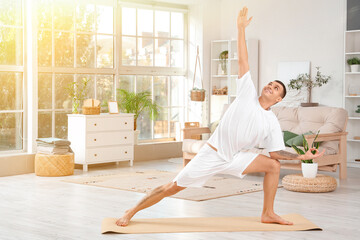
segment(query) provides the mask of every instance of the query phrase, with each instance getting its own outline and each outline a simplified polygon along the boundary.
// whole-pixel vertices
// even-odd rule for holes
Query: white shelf
[[[349,117],[349,119],[358,120],[360,120],[360,117]]]
[[[360,33],[360,30],[349,30],[347,31],[345,32],[347,33]]]
[[[345,72],[345,74],[352,75],[360,74],[360,72]]]
[[[359,55],[360,53],[360,52],[349,52],[344,54],[348,55]]]
[[[360,95],[354,96],[350,96],[348,95],[344,97],[349,98],[360,98]]]
[[[212,77],[222,78],[225,77],[225,78],[229,76],[227,75],[212,75]]]
[[[346,140],[349,142],[359,142],[360,144],[360,140],[350,139]]]
[[[236,96],[234,95],[236,88],[236,84],[235,79],[238,78],[238,65],[236,61],[238,61],[237,50],[237,39],[228,40],[219,40],[211,41],[211,50],[210,63],[211,61],[210,72],[211,76],[210,81],[210,89],[212,89],[214,85],[218,88],[228,87],[228,95],[211,95],[209,108],[210,114],[210,123],[220,119],[224,104],[229,104],[233,101]],[[248,60],[253,82],[256,89],[258,88],[258,59],[259,53],[258,44],[259,44],[257,39],[250,39],[246,41],[248,53]],[[219,75],[218,69],[220,64],[224,61],[226,63],[227,69],[227,74],[223,75]],[[228,52],[228,59],[221,59],[219,54],[227,50]]]

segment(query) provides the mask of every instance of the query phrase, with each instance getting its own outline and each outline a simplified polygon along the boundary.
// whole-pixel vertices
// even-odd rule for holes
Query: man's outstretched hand
[[[245,7],[241,10],[240,11],[238,15],[237,22],[237,27],[239,28],[243,28],[247,27],[250,22],[252,19],[252,18],[251,16],[248,20],[247,17],[248,10],[247,7]]]
[[[304,155],[300,155],[301,159],[301,160],[305,160],[314,159],[318,157],[320,157],[324,155],[325,149],[320,153],[319,153],[318,149],[314,148],[310,148]],[[315,151],[314,150],[316,151],[314,155],[311,151]]]

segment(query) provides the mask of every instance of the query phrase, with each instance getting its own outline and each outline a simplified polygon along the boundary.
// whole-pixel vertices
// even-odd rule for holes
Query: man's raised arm
[[[248,11],[247,7],[245,7],[239,12],[237,20],[238,38],[238,44],[237,42],[238,48],[238,57],[239,75],[238,77],[240,78],[246,73],[249,71],[248,56],[245,38],[245,29],[248,25],[252,19],[252,17],[250,17],[248,21],[247,16]]]

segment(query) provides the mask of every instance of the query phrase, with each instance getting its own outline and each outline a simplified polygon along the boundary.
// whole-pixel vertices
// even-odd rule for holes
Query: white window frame
[[[19,29],[22,29],[22,38],[23,36],[22,43],[22,57],[23,62],[22,66],[10,65],[0,65],[0,72],[23,73],[23,87],[22,91],[23,95],[23,110],[0,110],[0,114],[7,113],[23,113],[22,130],[22,149],[5,151],[0,151],[0,155],[18,154],[27,152],[27,122],[28,124],[27,117],[27,91],[26,93],[27,87],[27,73],[26,69],[27,65],[26,56],[26,43],[27,45],[26,36],[26,29],[25,25],[26,25],[25,17],[28,17],[25,13],[26,10],[25,5],[25,0],[21,1],[22,12],[21,10],[22,20],[22,26],[2,25],[2,27],[7,27]]]
[[[118,23],[117,30],[117,41],[119,52],[120,53],[122,52],[122,37],[136,37],[136,51],[138,47],[138,40],[139,36],[136,29],[136,34],[134,35],[122,35],[122,7],[136,8],[136,12],[135,19],[138,20],[138,9],[146,9],[153,10],[153,36],[151,37],[154,41],[153,50],[153,59],[155,62],[155,39],[184,40],[184,47],[183,68],[174,67],[144,66],[123,66],[122,61],[121,54],[118,54],[118,67],[117,78],[121,75],[130,75],[135,76],[134,85],[136,90],[136,78],[140,75],[152,77],[152,93],[154,89],[153,81],[155,76],[164,76],[169,77],[168,98],[168,103],[170,104],[171,95],[170,88],[171,77],[176,76],[184,77],[184,91],[186,91],[187,87],[187,82],[186,80],[188,72],[187,68],[188,64],[188,55],[187,51],[188,43],[188,11],[186,8],[172,7],[167,6],[157,3],[144,4],[132,3],[125,1],[119,1],[118,9],[116,14]],[[171,15],[171,12],[180,12],[184,14],[184,38],[175,38],[170,36],[168,37],[155,37],[155,10],[168,11]],[[162,107],[168,109],[168,137],[162,138],[154,138],[154,120],[151,120],[151,139],[140,140],[139,142],[159,141],[170,138],[170,132],[171,110],[173,108],[182,108],[184,118],[186,119],[187,107],[186,98],[187,94],[184,92],[184,105],[182,106],[172,106]],[[170,18],[170,32],[171,34],[171,16]],[[152,94],[152,100],[154,101],[154,94]],[[136,64],[137,62],[137,53],[136,55]],[[137,28],[138,25],[136,21],[136,28]],[[170,60],[171,58],[171,51],[170,54]]]
[[[116,0],[77,0],[75,4],[74,13],[74,18],[76,17],[76,5],[80,3],[87,4],[91,4],[103,6],[108,6],[113,7],[113,34],[100,33],[96,30],[93,32],[89,32],[77,31],[76,26],[76,19],[72,19],[74,20],[74,29],[70,31],[66,30],[55,30],[53,21],[52,23],[52,29],[43,28],[39,29],[37,23],[35,27],[36,29],[36,40],[37,42],[38,31],[44,30],[51,31],[52,35],[52,67],[41,67],[37,65],[38,72],[36,78],[36,82],[38,82],[38,75],[42,73],[52,74],[52,109],[37,109],[36,120],[38,117],[38,112],[51,112],[52,116],[52,136],[55,137],[55,112],[65,112],[72,111],[72,109],[55,109],[55,94],[54,90],[55,82],[55,74],[73,74],[75,82],[78,74],[94,75],[94,84],[96,88],[96,82],[98,75],[112,75],[113,77],[114,88],[116,89],[116,75],[118,62],[117,61],[117,47],[116,43],[117,39],[116,28]],[[113,36],[113,67],[111,68],[90,68],[76,67],[76,48],[77,50],[76,42],[76,38],[77,34],[90,34],[95,36],[95,44],[97,41],[97,35],[108,36]],[[55,47],[54,38],[55,32],[63,32],[74,33],[74,63],[73,67],[55,67]],[[96,43],[95,48],[94,60],[95,66],[97,63]],[[38,129],[36,129],[36,136],[38,132]],[[96,90],[95,88],[95,99],[96,97]],[[37,48],[33,51],[37,52]],[[35,12],[36,12],[37,7],[36,5]],[[52,16],[54,15],[52,10]],[[36,63],[38,60],[36,57]],[[116,94],[116,90],[114,94]],[[95,11],[96,13],[96,6]]]

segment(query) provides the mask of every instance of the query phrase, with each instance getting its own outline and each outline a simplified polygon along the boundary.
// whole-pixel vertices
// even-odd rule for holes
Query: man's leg
[[[147,208],[155,204],[164,198],[175,194],[179,192],[180,191],[185,189],[185,187],[183,187],[177,186],[177,182],[170,182],[170,183],[160,186],[154,189],[146,196],[134,207],[126,211],[125,213],[121,218],[117,220],[116,224],[120,226],[126,226],[134,215],[139,211],[143,209]]]
[[[274,209],[273,210],[275,196],[277,191],[280,172],[280,164],[278,160],[273,159],[261,154],[259,154],[249,166],[244,170],[243,174],[258,172],[265,172],[264,183],[263,181],[264,197],[263,210],[261,220],[264,223],[276,223],[288,225],[294,224],[283,219],[279,216],[275,214]]]

